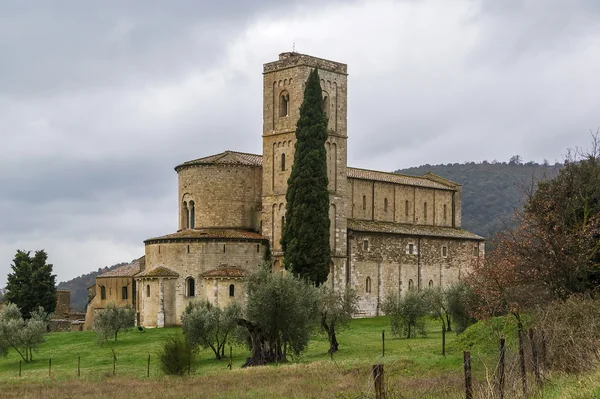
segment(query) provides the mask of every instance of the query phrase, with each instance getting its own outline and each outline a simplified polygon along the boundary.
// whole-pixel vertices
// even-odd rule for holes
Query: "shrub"
[[[536,313],[534,319],[534,324],[537,330],[545,360],[546,367],[554,370],[575,373],[593,369],[598,366],[600,359],[600,306],[600,300],[582,299],[584,298],[576,296],[563,301],[555,301]]]
[[[183,375],[187,373],[189,374],[195,371],[196,367],[195,362],[195,353],[193,349],[182,336],[175,336],[166,339],[162,345],[162,349],[159,355],[162,371],[168,375]]]

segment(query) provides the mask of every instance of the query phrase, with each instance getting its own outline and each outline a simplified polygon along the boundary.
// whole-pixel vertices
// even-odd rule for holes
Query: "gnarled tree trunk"
[[[236,323],[246,329],[249,335],[251,347],[251,355],[242,366],[243,367],[266,365],[266,364],[285,361],[285,357],[282,351],[277,338],[272,339],[265,334],[260,327],[244,319],[237,319]]]

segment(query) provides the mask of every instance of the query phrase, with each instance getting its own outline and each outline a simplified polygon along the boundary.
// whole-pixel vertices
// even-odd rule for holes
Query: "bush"
[[[582,297],[572,297],[564,301],[555,301],[535,314],[534,323],[542,342],[541,348],[545,353],[545,367],[558,371],[574,373],[595,369],[600,362],[600,300],[583,299]]]
[[[161,352],[159,356],[161,364],[161,368],[164,373],[168,375],[185,375],[186,373],[190,374],[194,372],[196,368],[195,361],[195,353],[193,349],[182,336],[176,336],[167,339],[163,344]]]

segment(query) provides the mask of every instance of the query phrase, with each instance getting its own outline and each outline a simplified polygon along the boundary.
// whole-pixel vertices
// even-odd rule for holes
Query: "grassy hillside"
[[[163,339],[181,333],[180,328],[149,329],[142,333],[136,330],[120,335],[115,347],[118,358],[114,377],[111,350],[107,347],[98,345],[93,332],[52,333],[34,356],[35,362],[22,365],[22,377],[18,376],[20,359],[13,350],[7,358],[0,358],[0,396],[22,399],[44,397],[78,398],[83,397],[112,398],[122,396],[178,398],[184,397],[223,398],[374,398],[370,376],[371,365],[381,362],[385,364],[388,398],[464,398],[463,351],[466,345],[460,342],[452,332],[447,335],[448,347],[446,358],[440,354],[441,333],[438,322],[429,321],[427,337],[408,339],[391,337],[387,316],[353,320],[349,329],[339,333],[340,351],[332,360],[327,354],[328,344],[321,334],[313,340],[304,356],[291,363],[245,369],[239,368],[248,354],[245,347],[233,347],[233,370],[227,370],[227,360],[216,361],[209,350],[200,350],[197,371],[190,378],[168,377],[163,374],[158,363],[158,353]],[[482,324],[471,336],[476,344],[470,343],[476,397],[483,397],[491,385],[490,374],[495,369],[497,354],[487,346],[495,347],[497,337]],[[544,394],[536,397],[553,398],[591,398],[600,391],[600,372],[574,377],[546,375],[548,380]],[[507,374],[508,397],[517,398],[520,385],[514,367],[509,367]],[[510,343],[517,341],[513,338],[509,342],[507,358],[509,363],[516,358],[516,350]],[[385,357],[381,351],[381,331],[386,330]],[[81,356],[81,378],[77,377],[77,357]],[[151,355],[150,378],[146,378],[148,355]],[[53,367],[49,373],[49,359]]]
[[[421,175],[429,171],[463,185],[462,210],[462,224],[465,229],[486,237],[490,237],[506,223],[510,223],[511,218],[516,208],[520,208],[523,197],[523,188],[531,185],[532,179],[538,179],[553,176],[562,165],[542,165],[532,162],[524,164],[496,163],[476,163],[472,162],[463,164],[427,165],[398,170],[395,172],[413,175]]]

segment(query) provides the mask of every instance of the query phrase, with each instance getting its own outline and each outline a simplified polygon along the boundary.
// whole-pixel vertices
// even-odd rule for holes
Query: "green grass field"
[[[165,338],[181,333],[180,328],[149,329],[142,333],[135,330],[120,334],[118,342],[113,344],[118,360],[114,378],[112,353],[108,346],[98,346],[94,332],[51,333],[35,355],[32,363],[22,363],[22,376],[19,377],[19,356],[12,350],[7,358],[0,358],[0,397],[113,397],[125,394],[150,397],[280,398],[285,397],[305,398],[320,397],[347,398],[374,397],[369,376],[371,365],[381,362],[385,365],[389,398],[457,398],[464,397],[463,348],[470,343],[452,333],[447,334],[447,356],[441,356],[441,332],[438,324],[432,321],[428,325],[428,337],[409,339],[391,337],[387,317],[354,320],[349,328],[339,334],[340,350],[332,361],[327,353],[328,344],[323,336],[316,336],[302,358],[284,364],[246,369],[240,368],[249,352],[242,346],[233,346],[233,370],[227,370],[227,360],[215,361],[211,350],[203,350],[199,353],[196,373],[190,377],[166,377],[159,368],[158,353]],[[600,398],[600,373],[577,377],[551,376],[543,393],[543,398]],[[495,338],[491,332],[478,333],[489,337],[488,342],[477,341],[471,351],[477,397],[487,397],[496,359],[493,349]],[[385,357],[382,356],[381,331],[386,330]],[[146,378],[148,354],[151,357],[150,378]],[[77,358],[81,358],[81,377],[77,378]],[[515,386],[514,396],[518,391],[517,378],[508,382]],[[49,358],[53,367],[49,375]]]

